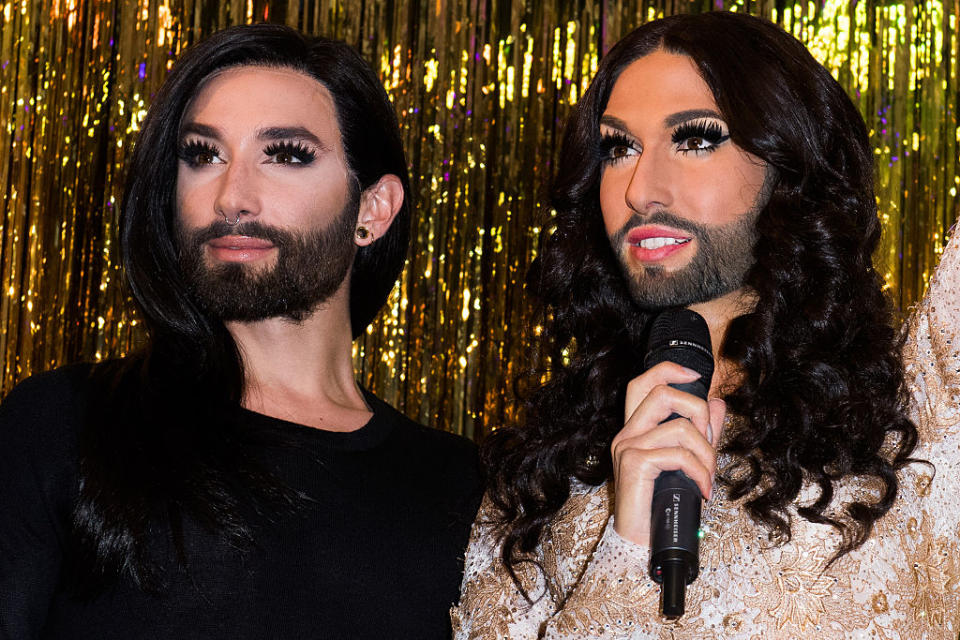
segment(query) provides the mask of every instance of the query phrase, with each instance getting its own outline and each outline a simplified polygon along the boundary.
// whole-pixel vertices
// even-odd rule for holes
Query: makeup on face
[[[709,299],[737,288],[751,263],[755,221],[766,174],[765,164],[737,147],[711,92],[691,58],[658,50],[629,64],[618,77],[598,125],[597,159],[600,165],[600,207],[611,246],[621,264],[633,297],[642,305],[653,308]]]
[[[244,235],[243,230],[270,227],[300,234],[326,227],[342,210],[350,195],[352,176],[347,168],[334,103],[326,88],[316,79],[293,69],[250,66],[228,69],[208,79],[193,98],[179,131],[177,191],[178,223],[190,231],[214,226],[219,235],[207,239],[203,249],[208,264],[227,263],[270,264],[276,261],[277,249],[266,237]]]

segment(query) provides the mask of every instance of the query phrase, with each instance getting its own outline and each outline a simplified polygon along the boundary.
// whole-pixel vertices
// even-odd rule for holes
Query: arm
[[[925,295],[910,319],[908,336],[904,355],[908,382],[912,383],[914,397],[918,410],[932,415],[943,413],[946,420],[956,419],[960,397],[960,317],[960,228],[946,247]]]
[[[63,430],[53,428],[49,422],[63,406],[62,399],[44,394],[49,388],[32,379],[14,390],[0,406],[0,515],[0,595],[0,640],[20,640],[39,637],[59,578],[66,502],[69,498],[69,477],[60,463],[65,442],[57,440]]]
[[[560,524],[566,531],[537,549],[537,560],[544,570],[527,563],[518,568],[519,576],[532,602],[528,602],[508,574],[500,559],[501,547],[490,525],[494,509],[486,499],[474,526],[466,558],[466,567],[460,604],[451,611],[455,640],[487,640],[495,638],[561,640],[590,637],[607,640],[629,638],[637,640],[656,637],[659,624],[657,612],[658,587],[647,576],[649,548],[629,542],[616,533],[612,520],[606,521],[606,504],[596,498],[584,501],[584,506],[575,513],[567,513],[571,519]],[[572,584],[565,584],[564,577],[576,574]],[[564,538],[567,531],[572,534],[570,541]]]
[[[541,573],[532,562],[522,566],[521,580],[532,601],[528,602],[500,562],[501,547],[490,523],[495,520],[489,501],[482,508],[471,536],[460,607],[451,612],[456,638],[562,639],[592,637],[609,639],[654,637],[659,626],[657,587],[647,575],[653,483],[661,471],[681,469],[696,481],[704,495],[709,495],[715,463],[711,423],[716,425],[718,439],[724,415],[723,401],[706,401],[666,385],[695,380],[699,375],[671,362],[660,363],[627,384],[624,427],[612,442],[615,494],[612,517],[609,503],[596,494],[585,505],[577,506],[583,494],[571,496],[547,529],[534,559],[544,569]],[[674,413],[687,418],[666,419]]]
[[[922,637],[926,633],[942,634],[946,628],[953,628],[948,637],[955,637],[960,626],[960,558],[956,550],[957,536],[960,532],[960,512],[957,508],[957,488],[960,484],[960,235],[955,235],[946,248],[926,294],[911,318],[904,356],[906,375],[911,394],[911,416],[918,428],[919,442],[913,456],[933,464],[911,464],[901,489],[905,513],[897,535],[907,554],[905,565],[908,570],[895,587],[901,595],[896,608],[905,636]]]

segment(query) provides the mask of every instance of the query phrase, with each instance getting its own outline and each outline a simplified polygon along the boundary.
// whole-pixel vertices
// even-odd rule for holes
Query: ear
[[[355,243],[361,247],[370,245],[377,239],[385,235],[402,205],[404,200],[404,192],[402,182],[396,175],[386,174],[361,194]],[[365,235],[360,231],[361,227],[367,231]]]

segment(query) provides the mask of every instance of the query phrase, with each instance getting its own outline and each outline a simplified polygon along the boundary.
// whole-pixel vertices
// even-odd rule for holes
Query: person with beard
[[[721,12],[670,17],[640,26],[611,49],[567,125],[552,194],[554,213],[527,282],[540,303],[549,368],[526,393],[524,424],[497,429],[481,449],[488,469],[488,492],[472,532],[460,602],[452,612],[456,638],[728,638],[956,638],[960,624],[960,563],[954,549],[960,522],[954,495],[960,480],[960,430],[957,278],[935,280],[911,327],[906,375],[882,280],[870,262],[881,232],[873,189],[871,149],[864,121],[840,86],[797,40],[769,22],[745,15]],[[659,585],[649,576],[653,483],[663,471],[683,470],[704,497],[698,578],[687,587],[684,616],[661,617]],[[668,361],[643,369],[651,318],[675,308],[690,308],[706,320],[716,365],[707,400],[668,385],[694,382],[701,374]],[[957,264],[955,239],[943,262]]]
[[[32,377],[11,391],[0,411],[0,638],[83,638],[449,638],[448,610],[458,594],[464,549],[481,494],[476,446],[461,437],[416,425],[355,382],[351,344],[382,307],[404,264],[410,224],[408,176],[395,113],[374,72],[349,46],[325,39],[309,39],[286,27],[263,25],[228,28],[185,52],[150,108],[131,160],[120,222],[120,241],[125,272],[149,336],[142,350],[116,361],[64,368]]]

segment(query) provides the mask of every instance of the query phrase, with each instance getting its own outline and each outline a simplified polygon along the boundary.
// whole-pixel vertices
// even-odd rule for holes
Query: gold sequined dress
[[[658,616],[659,588],[648,576],[649,549],[622,539],[612,527],[610,485],[593,487],[574,482],[571,496],[545,534],[536,554],[543,573],[526,564],[521,576],[535,600],[532,605],[522,597],[499,562],[500,548],[486,523],[490,518],[489,504],[485,502],[476,521],[469,546],[460,605],[451,611],[455,639],[665,639],[720,638],[735,640],[788,638],[957,639],[960,631],[960,233],[949,244],[925,298],[912,317],[905,356],[919,443],[913,456],[935,464],[935,475],[927,465],[913,464],[902,471],[900,497],[863,546],[824,569],[836,547],[837,535],[830,527],[811,523],[793,513],[792,541],[780,547],[769,544],[765,531],[717,487],[704,509],[700,576],[687,590],[687,613],[676,623],[667,623]]]

